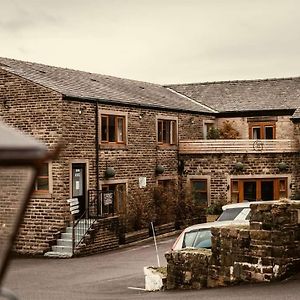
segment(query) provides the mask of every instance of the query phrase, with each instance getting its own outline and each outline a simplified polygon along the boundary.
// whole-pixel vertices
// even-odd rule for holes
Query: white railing
[[[179,146],[179,152],[182,154],[188,154],[221,153],[276,153],[295,152],[299,152],[299,142],[296,140],[285,139],[283,140],[244,140],[240,139],[232,140],[223,140],[219,139],[217,140],[188,140],[180,141]]]

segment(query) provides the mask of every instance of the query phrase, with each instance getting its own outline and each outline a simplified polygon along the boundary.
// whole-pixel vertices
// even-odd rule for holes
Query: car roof
[[[235,220],[232,220],[228,221],[219,221],[203,223],[190,226],[185,229],[184,232],[188,232],[201,229],[208,229],[213,227],[217,227],[229,225],[247,225],[249,224],[249,220],[239,220],[233,221]]]
[[[228,209],[237,208],[250,208],[250,205],[253,204],[270,203],[275,203],[279,201],[277,200],[272,200],[268,201],[246,201],[241,203],[237,203],[227,204],[222,207],[223,211]]]

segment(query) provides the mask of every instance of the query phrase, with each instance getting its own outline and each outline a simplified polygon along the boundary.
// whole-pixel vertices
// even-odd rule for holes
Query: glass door
[[[243,200],[246,201],[256,201],[257,197],[257,182],[255,181],[245,181],[244,184],[244,191]]]
[[[262,180],[261,183],[261,200],[265,201],[269,200],[273,200],[275,199],[274,194],[274,180],[267,180],[269,181]]]
[[[82,163],[79,164],[75,163],[77,164],[72,164],[72,198],[77,198],[79,202],[79,213],[78,215],[80,216],[85,212],[86,208],[86,164]]]

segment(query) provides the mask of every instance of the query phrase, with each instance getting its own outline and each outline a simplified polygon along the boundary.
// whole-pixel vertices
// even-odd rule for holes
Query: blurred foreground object
[[[27,205],[30,199],[36,179],[43,162],[53,158],[56,153],[49,154],[47,147],[33,138],[22,133],[6,125],[0,121],[0,295],[12,299],[17,299],[11,292],[2,288],[2,284],[9,262],[12,248],[20,226],[23,220]]]

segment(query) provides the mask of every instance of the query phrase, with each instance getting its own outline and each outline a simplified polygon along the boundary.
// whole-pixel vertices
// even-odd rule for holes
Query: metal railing
[[[72,250],[73,254],[78,246],[83,240],[90,231],[94,223],[100,218],[104,218],[109,216],[114,215],[114,191],[88,190],[88,198],[86,210],[81,214],[79,218],[73,219],[72,234]]]
[[[114,192],[112,191],[92,190],[88,190],[88,202],[87,211],[88,217],[93,218],[98,218],[114,215]]]

